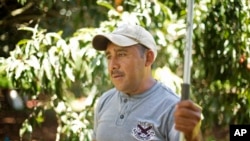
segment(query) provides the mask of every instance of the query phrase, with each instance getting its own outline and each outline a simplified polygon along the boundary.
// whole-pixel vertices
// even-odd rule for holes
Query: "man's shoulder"
[[[175,92],[169,87],[163,83],[159,82],[158,83],[158,87],[157,91],[158,89],[158,94],[165,95],[163,96],[167,98],[171,97],[173,99],[179,100],[180,99],[180,95],[179,95]]]
[[[104,92],[100,97],[100,98],[104,99],[108,97],[112,96],[116,93],[118,92],[116,88],[111,88],[113,89],[110,89]]]
[[[109,103],[110,103],[110,100],[111,102],[114,97],[115,99],[116,94],[118,91],[114,88],[111,89],[103,93],[98,99],[97,106],[98,108],[96,109],[100,109],[98,111],[102,109],[103,109],[103,107]]]
[[[117,89],[113,88],[111,89],[110,89],[105,92],[99,97],[99,101],[102,103],[108,100],[109,99],[110,99],[114,96],[116,96],[114,95],[118,92]]]

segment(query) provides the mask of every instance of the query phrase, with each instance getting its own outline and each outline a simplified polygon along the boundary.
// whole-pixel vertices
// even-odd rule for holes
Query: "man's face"
[[[121,47],[116,45],[112,43],[109,43],[106,50],[106,55],[108,63],[108,69],[111,80],[117,89],[125,93],[130,94],[136,94],[140,91],[140,87],[142,87],[144,78],[145,76],[145,63],[146,59],[145,54],[146,53],[142,54],[140,49],[138,45],[136,45],[128,47]]]

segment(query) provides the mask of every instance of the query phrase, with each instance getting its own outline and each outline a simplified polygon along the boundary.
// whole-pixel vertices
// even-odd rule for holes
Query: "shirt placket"
[[[122,97],[120,103],[119,111],[118,116],[116,122],[117,125],[119,126],[123,125],[128,116],[130,108],[130,101],[128,97]]]

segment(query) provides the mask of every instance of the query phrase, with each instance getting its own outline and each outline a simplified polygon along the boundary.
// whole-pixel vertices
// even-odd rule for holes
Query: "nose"
[[[119,68],[119,64],[117,59],[115,57],[111,57],[113,58],[110,58],[108,62],[108,66],[109,70],[114,70]]]

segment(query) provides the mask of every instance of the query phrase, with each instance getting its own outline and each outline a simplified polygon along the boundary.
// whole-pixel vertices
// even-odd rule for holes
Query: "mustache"
[[[112,70],[110,74],[112,75],[110,76],[115,75],[123,75],[125,74],[121,71],[117,70]]]

